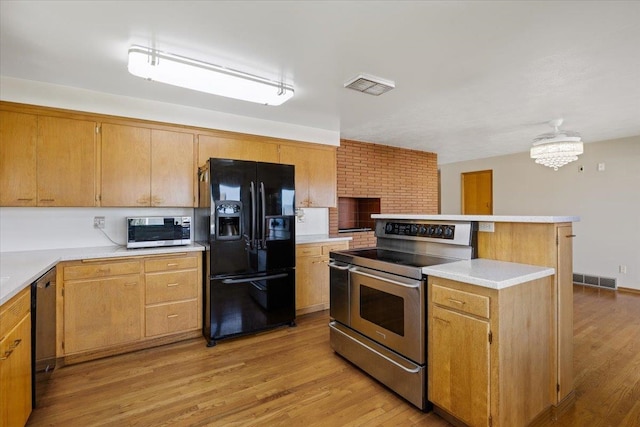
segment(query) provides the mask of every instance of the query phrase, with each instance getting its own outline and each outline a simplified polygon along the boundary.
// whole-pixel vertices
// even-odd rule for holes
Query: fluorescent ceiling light
[[[280,105],[292,97],[294,93],[293,87],[289,85],[231,69],[140,46],[133,46],[129,49],[128,58],[128,69],[131,74],[150,80],[221,96],[268,105]]]

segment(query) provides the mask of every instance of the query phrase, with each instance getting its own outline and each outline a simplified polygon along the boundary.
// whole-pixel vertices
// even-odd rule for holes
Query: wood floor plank
[[[254,336],[223,341],[213,348],[206,347],[204,339],[196,339],[65,367],[55,371],[42,403],[32,414],[27,426],[190,426],[311,426],[413,426],[446,427],[451,425],[432,412],[423,413],[333,352],[329,346],[328,315],[327,311],[298,317],[298,327],[285,327]],[[544,426],[640,427],[640,295],[576,286],[574,290],[574,366],[577,402],[556,421],[548,420]]]

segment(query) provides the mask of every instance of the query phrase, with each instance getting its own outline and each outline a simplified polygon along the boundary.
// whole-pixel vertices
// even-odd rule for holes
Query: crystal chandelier
[[[577,160],[579,155],[583,153],[583,145],[579,133],[570,131],[560,130],[559,127],[562,123],[564,119],[556,119],[547,123],[554,128],[554,131],[540,135],[533,140],[533,146],[530,151],[530,156],[536,163],[553,168],[556,172],[560,166],[561,167],[570,162]]]

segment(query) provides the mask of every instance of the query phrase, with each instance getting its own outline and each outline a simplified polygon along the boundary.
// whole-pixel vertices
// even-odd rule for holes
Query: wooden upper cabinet
[[[96,122],[91,121],[39,116],[38,123],[37,158],[38,206],[64,206],[87,207],[96,205],[95,189],[96,179]]]
[[[198,135],[198,165],[203,166],[209,158],[224,158],[238,160],[259,161],[263,162],[278,163],[279,159],[279,144],[272,142],[258,141],[247,139],[246,140],[227,137],[221,137],[206,135]]]
[[[36,206],[37,189],[36,166],[37,124],[39,118],[35,115],[18,113],[6,111],[0,111],[0,189],[0,206]]]
[[[101,164],[101,206],[150,206],[151,200],[151,185],[150,181],[151,167],[151,130],[147,128],[102,123]]]
[[[336,207],[337,180],[336,169],[336,153],[335,148],[316,148],[299,145],[280,145],[280,163],[295,165],[296,207]]]
[[[44,116],[2,111],[1,116],[2,124],[0,148],[1,155],[0,182],[3,190],[0,196],[0,205],[5,206],[95,206],[95,187],[96,123],[93,121]]]
[[[195,206],[195,194],[196,172],[194,162],[194,134],[106,123],[102,126],[102,173],[101,194],[102,206],[154,206],[191,207]]]
[[[196,173],[194,151],[194,134],[159,130],[153,129],[151,133],[151,206],[176,206],[191,207],[196,205]]]

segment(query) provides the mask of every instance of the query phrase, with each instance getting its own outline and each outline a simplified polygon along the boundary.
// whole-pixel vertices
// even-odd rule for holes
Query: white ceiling
[[[564,129],[579,131],[586,143],[640,134],[640,1],[228,1],[0,1],[0,75],[45,82],[295,124],[340,132],[342,138],[437,152],[440,164],[527,151],[534,136],[549,131],[546,121],[564,116]],[[292,83],[296,91],[294,98],[280,107],[263,106],[199,93],[137,78],[127,73],[127,50],[134,43]],[[395,81],[396,89],[377,97],[343,89],[343,83],[361,71]]]

